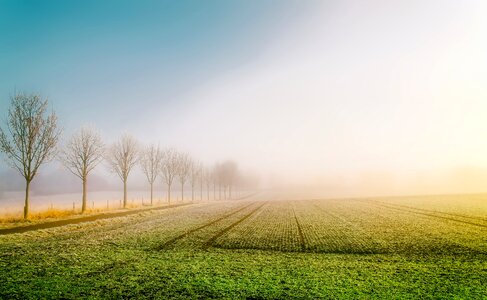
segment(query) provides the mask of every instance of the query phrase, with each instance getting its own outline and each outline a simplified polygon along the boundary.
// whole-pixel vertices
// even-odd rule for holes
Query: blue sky
[[[258,55],[265,44],[280,27],[292,25],[295,18],[308,9],[310,5],[299,5],[292,1],[9,1],[1,0],[0,5],[0,95],[2,111],[8,104],[8,97],[16,90],[39,92],[49,98],[68,128],[75,127],[81,122],[109,123],[115,125],[136,109],[142,114],[146,105],[167,108],[181,100],[178,96],[216,76],[243,65]]]

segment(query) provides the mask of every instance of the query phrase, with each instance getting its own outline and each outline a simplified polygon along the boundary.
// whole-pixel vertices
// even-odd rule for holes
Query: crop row
[[[388,197],[367,200],[373,201],[411,208],[418,210],[424,210],[429,212],[433,212],[441,214],[447,214],[476,220],[487,221],[487,196],[485,195],[448,195],[426,196],[397,197],[387,198]]]
[[[257,213],[252,216],[215,241],[214,245],[220,247],[233,249],[237,248],[260,249],[286,251],[300,251],[302,246],[299,237],[299,230],[296,222],[294,218],[293,210],[290,202],[284,201],[275,201],[270,203]]]
[[[436,215],[418,214],[414,211],[401,210],[396,207],[380,206],[366,202],[351,200],[307,200],[305,201],[274,201],[264,209],[220,237],[216,240],[214,245],[225,248],[237,248],[264,249],[286,251],[301,251],[335,253],[390,253],[487,252],[487,242],[484,228],[437,217]]]
[[[375,205],[397,210],[430,217],[461,223],[468,224],[474,226],[482,227],[487,228],[487,219],[481,217],[464,215],[456,213],[452,213],[435,210],[424,209],[411,206],[404,205],[387,202],[370,200],[364,200],[364,202]]]
[[[315,252],[350,253],[377,253],[381,248],[380,241],[377,240],[364,230],[357,224],[349,220],[332,208],[337,203],[329,202],[324,206],[320,206],[311,201],[295,201],[297,215],[302,225],[307,250]]]
[[[355,201],[340,201],[338,207],[329,207],[330,210],[337,209],[341,215],[352,223],[360,227],[370,235],[380,240],[384,252],[419,252],[423,253],[432,252],[482,251],[487,249],[483,228],[425,215],[418,214],[403,210],[399,210],[388,207],[378,206],[372,204]],[[323,205],[322,202],[317,205]]]
[[[332,213],[310,201],[277,201],[270,204],[258,214],[247,220],[220,238],[214,245],[225,248],[239,248],[293,251],[331,252],[336,253],[375,253],[382,249],[380,242],[373,239],[370,235],[355,224],[347,220],[338,214]]]

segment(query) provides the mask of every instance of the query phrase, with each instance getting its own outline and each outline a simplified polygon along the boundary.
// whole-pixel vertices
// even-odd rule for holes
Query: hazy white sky
[[[310,1],[301,6],[291,2],[279,6],[279,2],[240,2],[234,6],[216,1],[211,9],[179,9],[189,24],[201,26],[179,28],[183,21],[171,26],[150,27],[152,31],[165,30],[168,37],[176,29],[176,36],[163,41],[177,43],[170,55],[158,53],[155,41],[141,44],[148,53],[133,50],[144,63],[136,65],[129,48],[98,69],[96,60],[87,54],[76,59],[92,59],[79,72],[69,73],[70,82],[87,82],[105,72],[117,73],[117,62],[126,62],[131,66],[123,70],[124,77],[76,88],[57,84],[56,78],[44,85],[26,84],[48,94],[63,115],[68,132],[85,122],[94,122],[112,141],[122,129],[131,132],[145,142],[153,141],[183,149],[208,162],[230,158],[237,160],[243,168],[259,171],[267,177],[291,182],[332,184],[357,180],[365,182],[409,178],[408,183],[436,176],[435,184],[441,186],[440,174],[460,169],[465,174],[482,173],[487,166],[487,2],[483,1]],[[110,97],[110,105],[94,110],[75,101],[70,106],[63,104],[66,95],[74,95],[95,105]],[[142,25],[128,31],[135,36],[145,30]],[[14,83],[0,85],[5,96]],[[106,36],[118,36],[118,32],[107,30]],[[17,80],[15,87],[25,86]],[[200,22],[191,22],[193,16]],[[73,115],[72,121],[65,113]]]
[[[239,68],[228,71],[204,86],[190,92],[187,96],[195,102],[189,107],[182,107],[174,121],[178,124],[173,139],[180,141],[181,136],[185,137],[183,142],[188,149],[196,145],[198,152],[206,156],[232,154],[246,165],[265,170],[270,170],[282,177],[309,179],[335,173],[353,175],[370,172],[410,173],[416,171],[443,170],[461,167],[487,167],[487,17],[487,1],[342,1],[338,3],[323,4],[291,26],[283,28],[267,45],[260,57]]]

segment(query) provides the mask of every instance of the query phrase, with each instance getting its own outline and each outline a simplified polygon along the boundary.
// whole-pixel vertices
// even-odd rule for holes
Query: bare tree
[[[186,153],[178,153],[177,158],[177,174],[181,187],[181,200],[184,201],[184,185],[186,182],[190,174],[191,166],[191,160],[190,156]]]
[[[164,181],[166,184],[168,189],[167,194],[168,203],[170,204],[171,198],[171,187],[174,180],[177,175],[178,171],[178,154],[176,150],[172,148],[168,148],[163,151],[162,156],[162,162],[160,166]]]
[[[214,167],[213,174],[214,172],[214,182],[215,186],[217,183],[218,187],[218,200],[221,200],[222,198],[222,192],[223,174],[222,166],[220,163],[216,163]]]
[[[222,199],[222,189],[223,187],[223,199],[232,199],[232,188],[235,182],[237,175],[238,169],[236,163],[230,160],[224,161],[226,162],[216,164],[214,169],[215,179],[218,184],[219,190],[219,199]]]
[[[220,166],[221,177],[223,185],[224,185],[225,199],[232,199],[232,189],[234,186],[236,182],[238,172],[238,168],[236,163],[232,160],[228,160],[223,163]],[[228,190],[228,195],[227,193]]]
[[[6,154],[7,162],[24,177],[26,182],[24,212],[24,219],[27,219],[29,215],[29,193],[30,183],[38,172],[39,167],[45,162],[49,161],[55,156],[56,146],[62,131],[57,126],[57,117],[54,112],[47,114],[46,111],[48,104],[48,100],[42,100],[40,96],[35,94],[28,95],[20,93],[11,97],[11,104],[8,114],[8,119],[4,128],[0,128],[0,150]]]
[[[204,176],[204,171],[205,171],[204,167],[202,163],[199,163],[198,166],[199,175],[200,193],[200,201],[203,201],[203,194]]]
[[[213,184],[213,200],[216,200],[216,187],[218,183],[218,163],[216,163],[211,171]],[[221,198],[221,194],[220,185],[218,185],[218,191],[220,195],[219,198],[220,198]]]
[[[191,186],[192,196],[192,202],[194,202],[194,194],[195,188],[200,177],[200,164],[197,162],[193,160],[190,160],[190,172],[189,177]]]
[[[206,169],[205,167],[202,173],[203,175],[203,180],[206,186],[207,196],[207,200],[209,203],[210,199],[210,192],[211,184],[213,181],[213,175],[211,169],[207,167]]]
[[[162,160],[162,153],[159,146],[151,145],[145,149],[141,152],[140,161],[143,173],[145,174],[148,181],[150,185],[150,191],[151,205],[153,205],[153,186],[159,174],[161,168]]]
[[[60,160],[68,170],[82,180],[82,212],[85,212],[87,207],[87,182],[89,173],[102,161],[104,152],[104,144],[98,131],[91,127],[84,127],[75,133],[67,143],[64,150],[60,154]]]
[[[106,158],[109,164],[110,170],[114,173],[118,175],[123,182],[124,188],[124,194],[123,207],[126,208],[127,206],[127,180],[131,171],[138,161],[138,144],[136,140],[131,136],[125,133],[119,140],[112,145]]]

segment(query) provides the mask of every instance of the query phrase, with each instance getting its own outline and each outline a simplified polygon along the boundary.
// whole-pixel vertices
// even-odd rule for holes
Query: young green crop
[[[466,208],[455,211],[441,211],[441,205],[432,213],[417,209],[434,210],[430,203],[425,207],[419,198],[404,204],[403,199],[331,200],[275,201],[232,201],[194,205],[159,211],[148,211],[134,215],[24,233],[0,236],[0,298],[230,298],[235,299],[256,298],[265,299],[368,298],[386,299],[415,298],[457,298],[480,299],[487,297],[487,249],[486,230],[481,220],[472,221],[475,225],[463,222],[470,217],[487,218],[484,214],[469,215]],[[446,220],[443,213],[463,214]],[[456,206],[469,206],[468,200]],[[407,205],[413,208],[405,208],[397,205]]]

